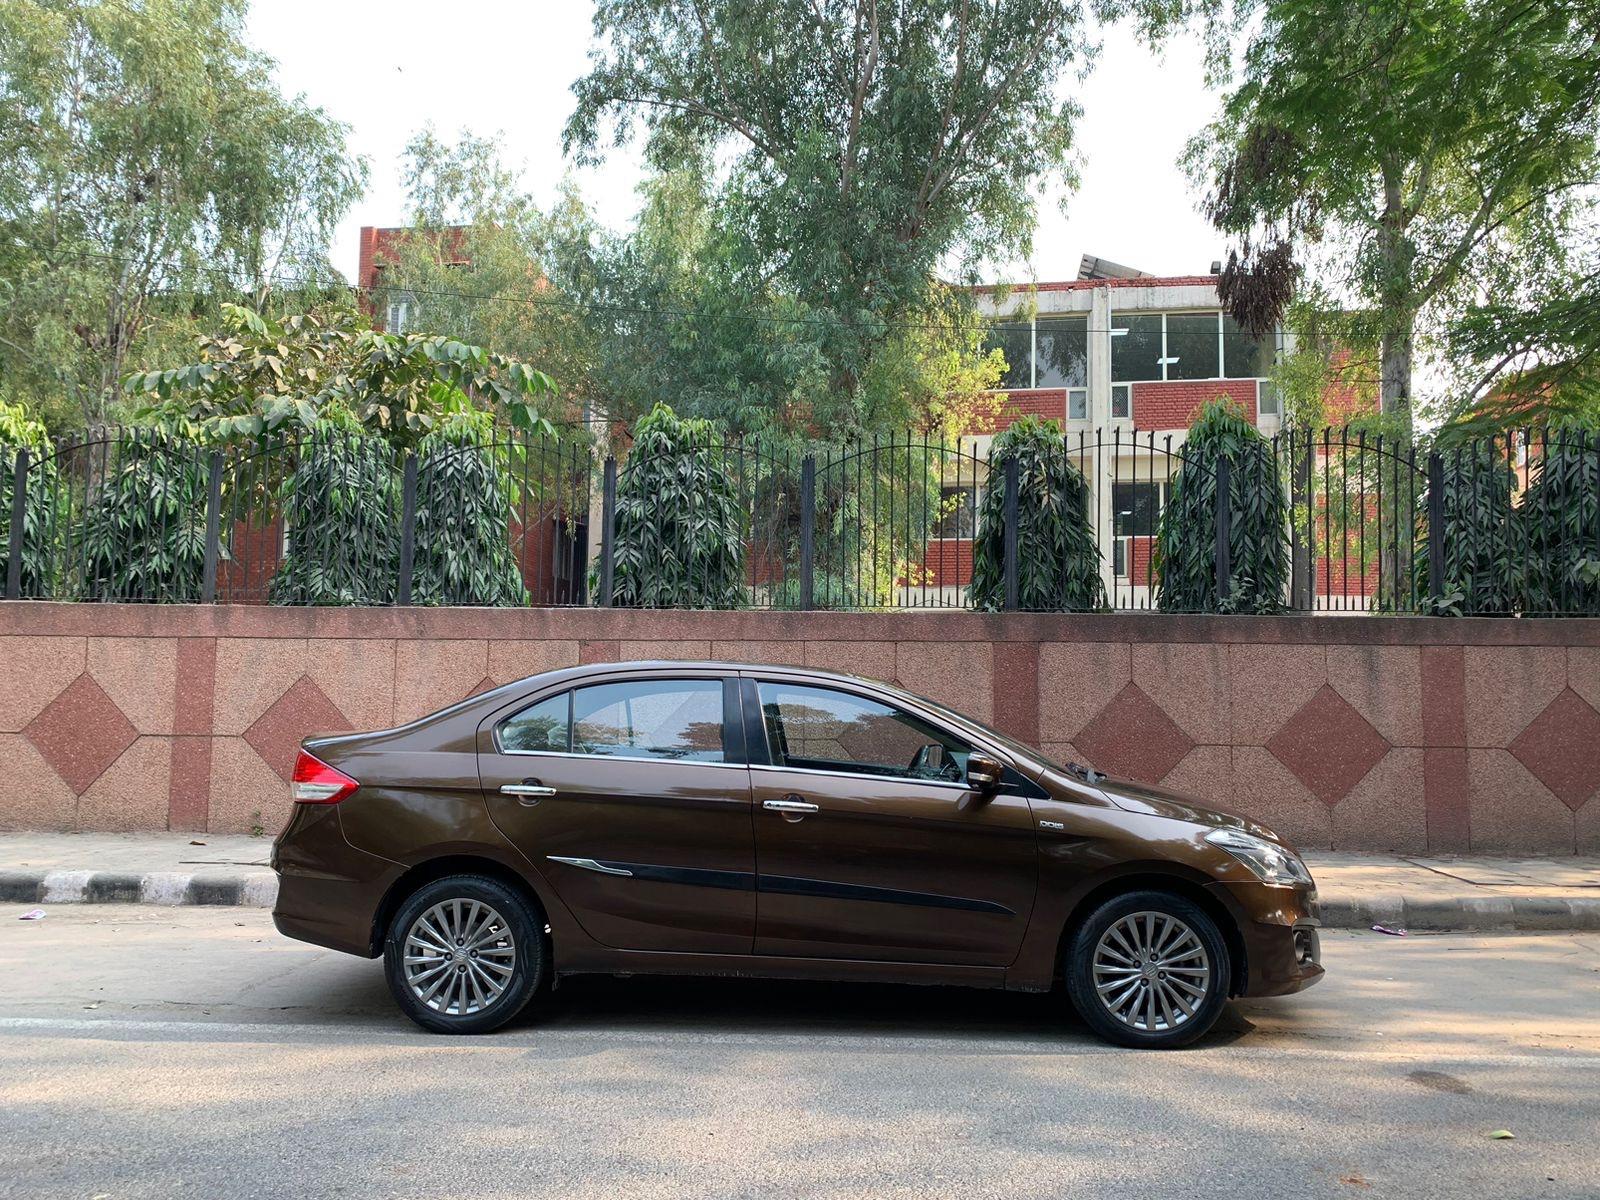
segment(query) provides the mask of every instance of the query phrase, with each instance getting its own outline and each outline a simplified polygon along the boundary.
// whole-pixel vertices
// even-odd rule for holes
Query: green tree
[[[1188,431],[1181,462],[1171,481],[1168,501],[1161,514],[1151,563],[1157,606],[1167,612],[1276,612],[1283,609],[1288,579],[1288,512],[1270,444],[1232,402],[1220,397],[1204,404]],[[1216,571],[1218,463],[1228,460],[1229,557],[1232,586],[1228,595],[1218,596]]]
[[[592,158],[643,129],[650,163],[708,179],[709,214],[703,226],[734,287],[722,291],[745,309],[771,291],[774,330],[789,333],[784,320],[815,321],[802,354],[770,363],[783,379],[798,379],[823,429],[869,429],[862,390],[874,353],[904,324],[927,322],[942,266],[964,275],[986,260],[1026,257],[1036,218],[1036,190],[1050,179],[1072,183],[1071,142],[1076,109],[1066,80],[1089,62],[1091,49],[1082,6],[1069,0],[1009,0],[981,5],[955,0],[889,6],[869,0],[780,0],[759,6],[732,0],[605,0],[596,7],[594,68],[575,85],[577,105],[565,131],[568,149]],[[761,343],[749,325],[735,326],[742,337]]]
[[[1261,332],[1278,322],[1307,267],[1313,283],[1354,309],[1353,330],[1378,348],[1374,368],[1385,412],[1410,411],[1418,335],[1437,336],[1480,295],[1510,296],[1564,263],[1572,233],[1592,219],[1592,186],[1597,178],[1600,4],[1593,0],[1415,0],[1237,0],[1233,12],[1250,31],[1241,76],[1224,94],[1221,117],[1191,144],[1187,159],[1216,227],[1238,239],[1219,284],[1227,306],[1247,327]]]
[[[193,603],[202,599],[209,472],[202,446],[190,439],[160,428],[133,428],[115,442],[109,469],[91,490],[81,520],[81,546],[71,546],[72,556],[82,561],[82,598],[87,600]]]
[[[381,317],[394,301],[406,301],[409,324],[476,345],[492,346],[510,357],[538,363],[560,385],[559,419],[574,420],[606,395],[606,380],[595,364],[595,331],[586,311],[553,284],[547,260],[560,249],[584,246],[597,231],[573,188],[563,185],[560,199],[549,214],[542,212],[523,186],[521,172],[504,162],[499,141],[463,132],[455,142],[446,141],[429,126],[407,143],[401,174],[411,207],[406,221],[412,233],[392,243],[381,255],[382,281],[373,299]]]
[[[124,382],[127,392],[146,400],[145,414],[161,420],[189,422],[221,438],[256,436],[295,423],[309,430],[333,412],[348,413],[357,425],[404,448],[417,444],[443,419],[472,411],[474,396],[493,401],[516,428],[548,434],[554,429],[535,403],[554,393],[554,382],[540,370],[482,347],[439,336],[383,333],[369,329],[354,308],[336,306],[275,321],[241,305],[223,304],[223,329],[200,336],[196,361],[178,367],[135,373]]]
[[[347,418],[321,422],[297,443],[280,442],[281,452],[290,456],[293,465],[279,483],[277,505],[287,532],[288,550],[269,586],[269,603],[287,605],[385,605],[394,603],[398,571],[400,536],[400,479],[394,447],[353,427]]]
[[[20,588],[24,597],[51,598],[53,567],[52,542],[58,533],[55,518],[57,499],[58,474],[45,424],[31,417],[21,405],[8,403],[0,396],[0,587],[4,586],[5,572],[9,570],[8,555],[18,452],[26,448],[31,458],[23,518],[23,534]]]
[[[709,421],[680,418],[664,405],[653,410],[635,426],[633,447],[617,483],[613,603],[617,606],[651,608],[738,608],[748,603],[744,568],[747,521],[722,444],[720,432]]]
[[[347,153],[344,127],[302,100],[283,97],[274,78],[274,64],[244,43],[244,0],[0,0],[0,382],[58,423],[103,420],[157,313],[182,313],[177,297],[234,291],[255,292],[258,302],[280,273],[333,281],[325,250],[334,226],[363,188],[366,167]]]
[[[1092,500],[1087,482],[1069,456],[1066,440],[1058,426],[1028,415],[995,437],[989,457],[989,481],[979,509],[969,597],[975,609],[994,611],[1004,606],[1004,477],[1010,460],[1018,462],[1017,576],[1018,608],[1027,611],[1093,611],[1107,604],[1090,513]]]

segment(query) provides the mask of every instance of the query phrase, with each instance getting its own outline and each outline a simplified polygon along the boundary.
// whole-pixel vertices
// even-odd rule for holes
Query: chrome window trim
[[[686,760],[648,756],[601,755],[551,751],[509,750],[502,745],[501,729],[522,713],[560,694],[569,695],[569,742],[571,738],[576,691],[598,686],[639,681],[719,682],[739,676],[728,672],[691,674],[645,671],[614,676],[605,674],[592,681],[570,681],[547,692],[537,693],[535,698],[519,704],[513,711],[503,716],[494,715],[490,730],[492,743],[497,754],[516,756],[539,756],[596,759],[621,759],[705,766],[729,766],[742,767],[746,764],[718,761]],[[722,752],[726,756],[726,744]]]
[[[524,757],[535,757],[653,763],[667,765],[746,769],[748,764],[723,760],[715,761],[667,758],[641,755],[635,756],[590,754],[541,750],[511,750],[500,747],[496,736],[496,753],[507,756]]]
[[[748,769],[752,771],[796,773],[819,776],[894,783],[915,784],[921,786],[929,786],[962,792],[974,791],[968,784],[908,776],[883,775],[861,772],[851,772],[793,766],[781,766],[761,764],[750,764]]]

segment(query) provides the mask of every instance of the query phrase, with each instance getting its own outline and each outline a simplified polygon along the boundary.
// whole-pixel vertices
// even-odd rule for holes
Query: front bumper
[[[1275,888],[1263,884],[1223,884],[1234,903],[1230,907],[1240,916],[1238,926],[1245,957],[1243,985],[1238,994],[1253,997],[1279,996],[1299,992],[1321,980],[1325,973],[1320,961],[1320,908],[1313,888]]]

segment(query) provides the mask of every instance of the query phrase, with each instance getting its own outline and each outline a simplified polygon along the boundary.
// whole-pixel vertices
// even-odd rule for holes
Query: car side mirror
[[[993,791],[999,787],[1005,770],[1004,765],[994,758],[980,752],[974,751],[967,757],[967,783],[972,789],[982,792]]]

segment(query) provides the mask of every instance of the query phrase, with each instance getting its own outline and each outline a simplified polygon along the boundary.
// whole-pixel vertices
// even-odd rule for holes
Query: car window
[[[552,751],[565,752],[569,750],[570,710],[571,692],[563,692],[520,711],[502,723],[499,729],[499,744],[503,751]]]
[[[723,731],[723,683],[718,679],[670,680],[618,681],[574,690],[572,752],[581,754],[704,762],[724,762]]]
[[[954,736],[897,707],[846,692],[797,684],[760,682],[759,691],[773,762],[779,765],[952,782],[964,781],[969,745]]]

